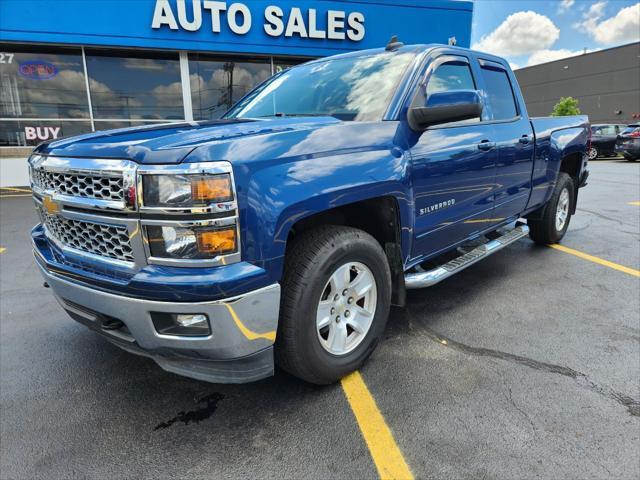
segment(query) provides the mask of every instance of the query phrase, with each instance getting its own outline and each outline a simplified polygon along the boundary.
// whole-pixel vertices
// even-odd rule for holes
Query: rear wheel
[[[597,147],[593,146],[591,146],[588,152],[588,159],[590,160],[594,160],[598,158],[600,154],[600,153]]]
[[[560,171],[554,191],[550,199],[541,211],[536,212],[528,217],[528,224],[530,228],[530,236],[536,243],[543,244],[557,243],[564,237],[569,225],[573,209],[573,202],[575,198],[575,185],[571,177],[566,173]]]
[[[351,227],[335,226],[323,226],[302,234],[301,238],[296,239],[287,254],[282,289],[281,310],[275,354],[278,365],[290,373],[311,383],[322,384],[332,383],[360,367],[375,348],[384,330],[390,308],[391,276],[386,256],[378,242],[366,232]]]

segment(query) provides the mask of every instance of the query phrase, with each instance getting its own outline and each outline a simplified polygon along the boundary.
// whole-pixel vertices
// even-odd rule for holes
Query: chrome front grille
[[[233,185],[233,170],[229,162],[190,163],[183,165],[140,165],[130,160],[119,159],[62,157],[34,154],[29,158],[32,192],[46,236],[57,248],[51,250],[60,257],[56,261],[89,271],[130,273],[151,264],[192,267],[196,266],[207,267],[225,265],[241,261],[240,244],[237,251],[210,259],[178,259],[152,256],[148,245],[147,230],[149,226],[174,226],[186,228],[204,228],[225,221],[238,224],[235,188],[233,201],[204,207],[169,209],[143,205],[142,181],[145,175],[206,175],[229,174]]]
[[[32,180],[35,186],[42,190],[58,193],[62,195],[92,199],[116,201],[121,202],[125,202],[125,193],[124,180],[122,176],[110,175],[70,173],[62,173],[54,171],[49,171],[42,168],[34,168],[32,171]]]
[[[85,252],[126,262],[134,262],[134,256],[128,232],[126,226],[119,226],[68,219],[54,214],[49,214],[40,207],[40,214],[47,232],[51,237],[63,246]]]

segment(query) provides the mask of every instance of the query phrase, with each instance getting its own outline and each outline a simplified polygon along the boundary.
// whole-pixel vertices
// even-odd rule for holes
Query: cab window
[[[518,112],[512,87],[506,71],[501,69],[488,67],[482,67],[481,69],[486,89],[486,96],[493,114],[493,120],[505,120],[512,119],[518,116]]]
[[[450,60],[439,65],[428,78],[426,88],[424,85],[419,89],[419,93],[414,101],[414,105],[426,105],[428,97],[434,93],[445,92],[460,90],[476,90],[477,88],[469,64],[465,61]],[[439,127],[458,126],[473,123],[477,123],[481,121],[479,117],[467,120],[439,125]]]
[[[434,72],[429,79],[426,90],[427,98],[430,94],[444,91],[461,90],[475,90],[475,85],[471,71],[468,64],[461,62],[450,62],[440,65]]]

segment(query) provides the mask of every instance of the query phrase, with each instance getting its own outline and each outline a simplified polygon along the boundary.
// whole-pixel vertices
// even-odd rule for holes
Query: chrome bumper
[[[196,379],[219,383],[239,383],[257,380],[273,374],[273,345],[275,341],[279,311],[280,287],[278,283],[236,297],[210,302],[188,303],[162,302],[137,299],[108,293],[73,283],[46,270],[36,261],[46,282],[51,288],[62,307],[76,320],[103,335],[113,343],[128,351],[151,357],[165,370]],[[187,337],[160,335],[155,329],[149,312],[204,313],[210,318],[211,335],[204,337]],[[101,320],[105,317],[112,317],[123,322],[127,328],[114,330],[104,329]]]

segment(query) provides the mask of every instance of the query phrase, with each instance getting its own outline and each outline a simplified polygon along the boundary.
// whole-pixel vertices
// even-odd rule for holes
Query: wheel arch
[[[583,160],[583,156],[581,152],[573,152],[562,157],[559,172],[567,173],[573,181],[574,187],[574,193],[571,205],[571,215],[575,214],[577,205],[577,200],[580,181],[580,174]]]

